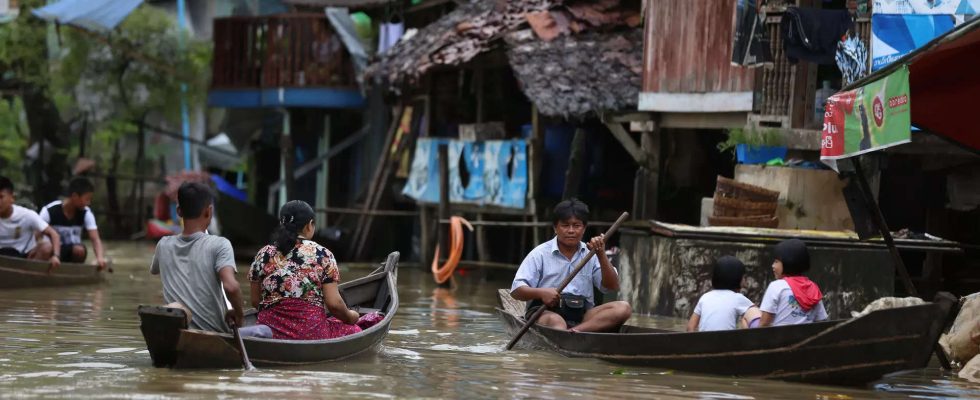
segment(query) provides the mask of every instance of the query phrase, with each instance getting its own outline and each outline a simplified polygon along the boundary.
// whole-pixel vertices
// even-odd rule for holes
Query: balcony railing
[[[353,87],[356,83],[350,58],[342,43],[323,14],[284,14],[280,15],[257,17],[237,17],[219,18],[214,21],[214,51],[212,87],[218,89],[233,89],[287,87]]]

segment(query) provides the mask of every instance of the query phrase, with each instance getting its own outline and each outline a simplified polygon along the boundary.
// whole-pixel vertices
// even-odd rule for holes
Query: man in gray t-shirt
[[[219,273],[226,268],[237,274],[231,243],[225,238],[201,232],[197,232],[189,236],[177,235],[162,238],[157,245],[151,268],[151,274],[160,274],[162,278],[164,299],[166,303],[180,303],[192,312],[191,328],[221,332],[231,332],[224,319],[228,309],[224,300],[222,283],[219,279]]]
[[[205,230],[210,223],[213,211],[213,196],[209,188],[199,183],[184,183],[178,190],[178,213],[184,220],[184,232],[180,235],[165,237],[158,242],[151,266],[150,273],[161,275],[164,299],[168,303],[179,303],[191,312],[190,328],[221,332],[230,332],[229,322],[233,322],[237,327],[241,327],[243,320],[243,305],[241,291],[235,275],[237,271],[230,242],[223,237],[207,234]],[[225,295],[232,305],[231,311],[226,305]]]

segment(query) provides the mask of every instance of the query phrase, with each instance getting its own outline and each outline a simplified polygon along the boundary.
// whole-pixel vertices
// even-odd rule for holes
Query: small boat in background
[[[59,268],[50,271],[50,262],[3,256],[0,256],[0,289],[77,285],[94,284],[105,281],[106,271],[99,271],[97,265],[89,264],[62,262]]]
[[[359,333],[338,338],[322,340],[286,340],[246,337],[242,338],[245,349],[252,363],[259,366],[294,365],[336,361],[377,349],[386,336],[399,306],[397,287],[397,267],[400,253],[392,252],[382,266],[367,276],[339,284],[340,292],[349,307],[358,307],[362,313],[377,311],[384,315],[383,320]],[[157,367],[190,368],[232,368],[241,366],[241,357],[232,334],[220,333],[187,328],[186,314],[182,309],[140,305],[138,309],[140,328],[147,345],[153,365]],[[256,325],[256,312],[252,310],[246,313],[245,326]]]
[[[773,327],[705,332],[682,332],[623,325],[619,331],[606,333],[576,333],[548,328],[537,324],[531,327],[518,344],[527,347],[551,350],[570,357],[592,357],[619,364],[652,367],[697,373],[841,385],[862,385],[878,379],[889,373],[926,367],[939,337],[952,313],[957,300],[947,293],[941,293],[934,302],[914,306],[880,310],[852,319]],[[501,307],[496,310],[511,336],[524,326],[524,303],[511,298],[507,290],[501,289],[498,293]]]

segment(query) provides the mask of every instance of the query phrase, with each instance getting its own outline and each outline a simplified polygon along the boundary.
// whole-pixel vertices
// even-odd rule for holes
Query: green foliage
[[[22,155],[26,148],[29,135],[22,103],[18,97],[10,100],[0,100],[0,175],[11,177],[19,175],[22,159]]]
[[[182,83],[187,86],[186,95],[189,106],[200,104],[206,99],[206,91],[210,79],[211,43],[191,39],[187,32],[179,31],[175,20],[162,9],[144,5],[136,9],[110,36],[98,38],[89,33],[70,29],[62,34],[68,50],[58,66],[58,86],[66,89],[78,88],[83,92],[98,95],[79,100],[78,108],[93,115],[97,121],[108,122],[114,119],[139,120],[149,113],[157,113],[167,119],[176,122],[180,119],[179,109]],[[187,45],[181,51],[181,40]]]
[[[769,129],[757,130],[754,126],[748,129],[738,128],[728,130],[728,140],[721,142],[717,145],[719,152],[734,152],[735,148],[738,144],[746,144],[751,147],[768,146],[780,146],[784,144],[783,138],[778,130]]]
[[[6,70],[14,75],[19,81],[40,87],[44,87],[49,80],[48,57],[45,46],[49,31],[49,27],[47,23],[35,17],[30,13],[30,9],[45,5],[44,0],[22,0],[19,15],[11,22],[0,25],[0,71]]]

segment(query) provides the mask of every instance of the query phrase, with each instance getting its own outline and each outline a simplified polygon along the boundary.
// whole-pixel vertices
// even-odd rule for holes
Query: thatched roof
[[[355,9],[360,9],[382,7],[389,3],[389,0],[283,0],[283,3],[293,5],[311,7],[345,7]]]
[[[634,28],[627,31],[608,33],[587,33],[561,37],[549,42],[542,41],[529,31],[520,31],[508,36],[508,60],[518,79],[526,96],[534,103],[542,114],[551,116],[576,117],[598,112],[636,110],[641,85],[642,67],[642,28]]]
[[[366,81],[377,79],[385,80],[394,88],[414,83],[423,75],[433,68],[440,66],[455,66],[468,62],[478,55],[490,49],[497,38],[526,22],[525,15],[528,11],[545,10],[559,0],[513,0],[505,1],[483,0],[475,0],[469,3],[464,4],[435,22],[419,30],[417,34],[407,40],[403,40],[381,55],[381,59],[366,70]]]
[[[420,78],[433,68],[461,65],[498,45],[506,44],[509,61],[526,94],[544,114],[558,116],[580,116],[591,112],[636,109],[642,66],[642,35],[638,10],[629,7],[624,0],[477,0],[465,4],[392,47],[365,71],[365,82],[385,81],[392,91],[417,83]],[[620,33],[597,33],[611,29]]]

